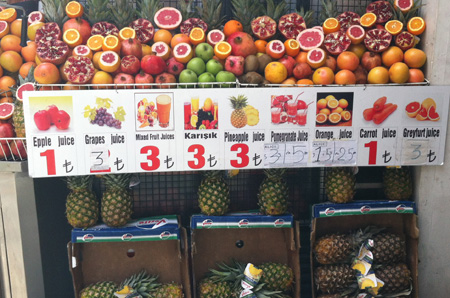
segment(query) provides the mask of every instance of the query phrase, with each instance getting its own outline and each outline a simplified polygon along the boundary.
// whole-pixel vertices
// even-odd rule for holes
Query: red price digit
[[[240,161],[236,160],[231,160],[230,162],[231,166],[235,167],[236,168],[242,168],[248,166],[249,162],[249,156],[248,158],[249,148],[247,144],[238,143],[231,146],[231,151],[235,152],[240,151],[237,153],[237,157],[241,160]]]
[[[369,148],[369,165],[374,165],[376,164],[377,152],[377,141],[372,141],[370,142],[365,144],[364,146],[367,148]]]
[[[188,161],[188,166],[192,169],[200,169],[204,167],[206,161],[204,157],[205,149],[203,145],[197,144],[193,144],[195,145],[191,145],[188,149],[188,152],[193,153],[195,152],[194,157],[197,161],[198,162],[192,161]]]
[[[40,156],[46,157],[47,163],[47,171],[48,175],[56,175],[55,155],[54,149],[50,149],[40,153]]]
[[[154,146],[146,146],[141,148],[140,153],[142,154],[146,154],[147,156],[147,160],[151,161],[151,165],[149,165],[149,162],[141,162],[140,165],[142,169],[148,171],[152,171],[157,170],[160,166],[160,161],[158,157],[160,152],[159,153],[159,148]],[[151,154],[148,154],[150,150]]]

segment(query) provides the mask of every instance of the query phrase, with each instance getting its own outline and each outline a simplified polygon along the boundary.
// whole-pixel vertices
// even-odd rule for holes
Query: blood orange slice
[[[421,108],[417,114],[415,118],[420,121],[423,121],[428,119],[428,111],[425,107],[421,107]]]
[[[395,0],[394,3],[394,7],[397,8],[404,13],[406,13],[413,7],[414,3],[414,1],[412,0]]]
[[[105,51],[101,53],[99,60],[99,66],[101,70],[111,73],[116,71],[120,66],[120,58],[118,54],[116,52],[112,51]]]
[[[152,52],[153,52],[158,56],[166,60],[168,59],[171,53],[171,50],[167,44],[163,42],[157,42],[152,45]]]
[[[350,39],[352,44],[357,44],[361,43],[364,39],[365,35],[365,31],[363,27],[358,25],[353,25],[349,27],[346,32],[347,35]]]
[[[182,16],[179,10],[175,8],[171,7],[164,7],[157,11],[154,17],[154,21],[157,26],[162,29],[172,30],[178,28],[182,21]]]
[[[91,50],[88,46],[84,45],[79,45],[75,47],[72,54],[74,56],[81,56],[86,57],[92,60],[93,54]]]
[[[213,46],[218,43],[225,40],[225,34],[221,31],[217,29],[210,31],[207,36],[207,42],[211,45]]]
[[[408,104],[405,109],[406,109],[406,113],[408,117],[413,118],[415,118],[421,108],[421,104],[418,102],[412,102]]]
[[[190,60],[191,60],[193,56],[193,52],[191,46],[187,43],[180,43],[176,45],[173,50],[173,53],[175,60],[181,63],[186,63]]]
[[[428,119],[432,121],[438,121],[440,120],[440,116],[439,115],[436,111],[436,107],[434,106],[430,106],[430,108],[428,110]]]
[[[286,50],[283,42],[279,40],[273,40],[269,42],[266,48],[266,53],[274,59],[280,59],[284,55]]]
[[[16,92],[16,98],[20,101],[24,100],[23,99],[23,92],[26,91],[35,91],[35,87],[33,83],[27,83],[20,85]]]
[[[0,21],[0,38],[4,37],[6,35],[10,32],[10,28],[9,24],[5,21]]]
[[[315,48],[311,50],[310,50],[307,55],[307,62],[312,68],[316,69],[322,66],[326,63],[326,57],[327,57],[326,53],[323,49],[319,48]]]
[[[0,120],[6,120],[12,117],[12,115],[14,111],[14,104],[10,103],[1,103],[0,106]]]
[[[300,33],[297,37],[297,39],[300,45],[300,48],[305,51],[308,51],[315,48],[318,48],[323,44],[324,40],[324,35],[322,30],[312,28],[310,29],[306,29],[301,32]]]

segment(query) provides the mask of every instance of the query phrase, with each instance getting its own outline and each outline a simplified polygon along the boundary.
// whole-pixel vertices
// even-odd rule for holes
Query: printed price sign
[[[224,133],[225,147],[225,168],[235,168],[239,169],[248,168],[263,168],[264,164],[263,160],[264,156],[264,147],[265,131],[246,131],[242,132],[238,131],[228,131]]]
[[[149,133],[144,135],[140,134],[147,137],[142,140],[149,140],[153,138],[154,141],[150,142],[146,141],[141,141],[137,142],[136,147],[137,152],[136,157],[136,168],[141,171],[150,172],[155,171],[173,171],[177,170],[176,163],[176,150],[175,133]]]
[[[285,143],[265,144],[264,149],[264,163],[265,167],[295,167],[306,166],[308,159],[308,153],[309,146],[308,142],[296,142],[292,143]]]
[[[397,151],[398,132],[396,128],[363,128],[359,131],[358,154],[358,164],[361,165],[387,165],[386,166],[398,164]]]
[[[354,140],[347,141],[316,141],[312,142],[311,153],[311,160],[313,164],[324,165],[345,165],[356,164],[356,154],[357,142]]]
[[[194,170],[219,169],[223,168],[223,161],[220,155],[220,148],[218,145],[218,132],[211,132],[201,133],[192,132],[188,133],[185,133],[184,148],[184,167]]]

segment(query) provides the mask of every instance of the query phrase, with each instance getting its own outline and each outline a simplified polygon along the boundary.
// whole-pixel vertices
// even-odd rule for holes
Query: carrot
[[[386,98],[385,96],[380,98],[374,102],[373,107],[375,111],[375,112],[379,112],[382,111],[387,99],[387,96]]]
[[[372,120],[375,113],[374,109],[372,108],[368,108],[363,111],[363,116],[366,121],[370,121]]]
[[[389,106],[384,108],[381,112],[376,113],[373,117],[373,122],[376,124],[380,124],[385,120],[386,120],[388,116],[394,112],[397,108],[397,105],[395,104]]]

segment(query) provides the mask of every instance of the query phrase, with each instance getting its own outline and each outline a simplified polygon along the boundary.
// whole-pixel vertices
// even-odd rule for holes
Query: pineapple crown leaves
[[[388,0],[391,6],[391,9],[393,13],[393,20],[398,20],[403,23],[404,26],[406,26],[409,20],[413,17],[418,16],[419,10],[421,7],[425,5],[426,4],[422,4],[422,0],[414,1],[412,8],[405,14],[397,7],[395,7],[394,0]]]
[[[271,168],[273,169],[268,169],[264,170],[264,172],[268,178],[273,178],[282,179],[284,174],[285,174],[286,170],[285,168]]]
[[[163,3],[159,0],[140,0],[139,2],[138,0],[136,4],[137,8],[137,14],[142,18],[149,20],[153,20],[156,13],[159,10],[163,7]]]
[[[198,7],[197,6],[195,10],[194,7],[194,0],[179,0],[179,4],[180,10],[182,17],[183,20],[186,20],[190,18],[194,18],[202,14],[201,9]],[[203,2],[203,9],[205,9],[205,6]]]
[[[247,107],[247,102],[248,98],[244,95],[239,95],[236,97],[237,96],[232,96],[229,98],[233,109],[237,110],[238,109],[243,109],[246,105]]]
[[[205,22],[207,23],[210,30],[220,28],[225,19],[225,16],[221,16],[223,4],[221,0],[202,0],[202,8],[198,7],[196,7],[198,13]]]
[[[128,26],[136,17],[136,11],[129,2],[128,0],[115,0],[114,3],[111,8],[111,16],[113,23],[117,26],[119,30],[123,28]]]
[[[319,22],[322,23],[327,19],[336,17],[338,14],[337,5],[337,1],[335,0],[321,0],[321,9],[319,17]]]
[[[126,174],[110,174],[101,176],[108,188],[124,188],[128,189],[130,187],[130,183],[132,174],[128,173]]]
[[[233,14],[235,19],[239,21],[243,26],[244,31],[250,34],[252,33],[251,26],[251,21],[258,16],[264,11],[264,7],[260,1],[249,1],[235,0],[231,0]]]
[[[144,297],[150,297],[150,293],[162,285],[157,282],[158,278],[158,275],[149,275],[144,269],[138,273],[133,275],[126,279],[120,284],[119,288],[121,289],[127,286],[131,288],[136,290],[138,293]]]
[[[109,4],[109,0],[87,0],[85,10],[85,15],[91,25],[95,24],[96,23],[104,21],[109,22],[111,21],[111,9]]]
[[[65,9],[66,5],[72,0],[42,0],[43,12],[45,16],[46,22],[55,22],[61,27],[59,28],[63,28],[63,24],[69,19],[65,12]]]
[[[94,178],[94,176],[84,175],[80,176],[69,176],[64,178],[64,179],[67,183],[67,187],[72,190],[77,190],[86,189],[91,190]]]
[[[288,7],[286,1],[282,0],[276,6],[273,0],[266,0],[266,8],[264,12],[263,13],[276,21],[278,21],[280,17],[287,13],[288,9]]]
[[[296,12],[301,16],[302,16],[306,24],[307,28],[311,27],[314,24],[315,20],[315,11],[313,10],[306,10],[303,6]]]

